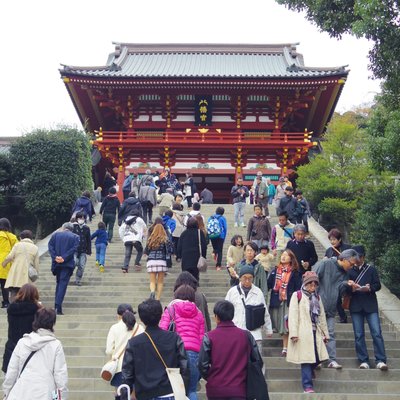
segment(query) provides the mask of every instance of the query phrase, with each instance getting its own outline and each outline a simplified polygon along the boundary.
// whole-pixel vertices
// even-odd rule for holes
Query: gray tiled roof
[[[205,44],[193,45],[164,45],[124,44],[116,44],[116,51],[109,56],[106,66],[98,67],[84,67],[64,66],[60,73],[96,77],[131,78],[203,77],[252,78],[291,78],[324,77],[347,73],[345,67],[323,68],[317,68],[305,67],[302,55],[297,53],[295,44],[271,45],[209,45]]]

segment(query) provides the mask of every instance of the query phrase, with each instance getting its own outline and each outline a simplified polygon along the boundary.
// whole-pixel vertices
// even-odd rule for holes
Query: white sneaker
[[[360,364],[359,369],[369,369],[370,367],[368,363],[364,362]]]
[[[235,221],[234,226],[236,229],[238,226],[238,225]]]
[[[243,223],[241,223],[240,225],[241,227],[245,227],[247,226]]]
[[[381,370],[382,371],[387,371],[388,369],[388,367],[386,363],[382,362],[378,362],[376,366],[376,368]]]
[[[342,369],[342,365],[338,364],[336,361],[333,361],[328,364],[328,368],[337,369]]]

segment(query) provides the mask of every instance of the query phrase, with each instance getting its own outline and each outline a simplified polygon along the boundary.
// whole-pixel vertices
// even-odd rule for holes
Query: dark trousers
[[[198,266],[190,268],[184,269],[182,267],[182,271],[186,271],[192,274],[198,281],[199,283],[199,271],[197,267]]]
[[[296,223],[298,224],[302,224],[304,225],[306,229],[306,233],[309,233],[308,216],[309,215],[306,214],[296,217]]]
[[[6,279],[0,279],[1,290],[2,294],[3,301],[3,305],[5,305],[9,304],[9,293],[8,289],[5,288]]]
[[[216,267],[221,267],[222,261],[222,255],[223,251],[224,239],[220,238],[213,238],[215,239],[211,239],[211,241],[213,249],[214,254],[217,254]]]
[[[185,198],[187,201],[188,206],[189,208],[192,207],[192,202],[193,196],[189,196]]]
[[[179,237],[172,237],[174,249],[174,253],[176,256],[177,252],[178,245],[179,239]]]
[[[106,230],[108,231],[108,240],[111,241],[113,234],[114,224],[115,226],[116,215],[114,214],[103,214],[103,221],[106,226]]]
[[[340,319],[341,322],[347,321],[347,316],[345,311],[342,306],[342,298],[339,294],[337,302],[337,309]]]
[[[63,267],[58,267],[56,270],[56,280],[55,303],[55,307],[56,311],[62,312],[62,304],[67,290],[68,284],[73,273],[73,268]]]
[[[316,357],[316,363],[310,364],[301,364],[301,372],[302,384],[304,389],[311,388],[313,388],[313,373],[316,367],[319,365],[320,361],[318,355],[316,343],[316,335],[315,331],[313,332],[315,359]]]
[[[148,201],[141,202],[141,203],[143,211],[143,219],[146,224],[149,222],[150,223],[152,223],[153,209],[153,204],[149,201]]]
[[[123,191],[123,197],[125,201],[129,196],[130,191]]]
[[[136,249],[137,253],[135,261],[135,265],[140,265],[140,263],[143,253],[143,247],[141,243],[139,242],[125,242],[125,253],[124,264],[123,269],[128,270],[131,257],[133,249],[134,248]]]

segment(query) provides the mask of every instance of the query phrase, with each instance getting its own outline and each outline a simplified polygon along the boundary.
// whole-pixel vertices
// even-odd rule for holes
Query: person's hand
[[[297,343],[298,341],[298,337],[291,337],[291,339],[293,343]]]
[[[56,256],[55,258],[55,262],[58,263],[63,263],[64,261],[63,257],[59,256]]]
[[[348,280],[347,285],[349,286],[353,286],[355,282],[352,280]]]
[[[305,261],[305,263],[303,260],[302,265],[304,269],[309,269],[310,266],[309,262]]]

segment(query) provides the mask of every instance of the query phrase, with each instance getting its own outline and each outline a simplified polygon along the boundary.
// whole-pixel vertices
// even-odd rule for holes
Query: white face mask
[[[83,219],[79,219],[77,220],[78,224],[82,225],[83,223],[84,225],[85,220]]]

